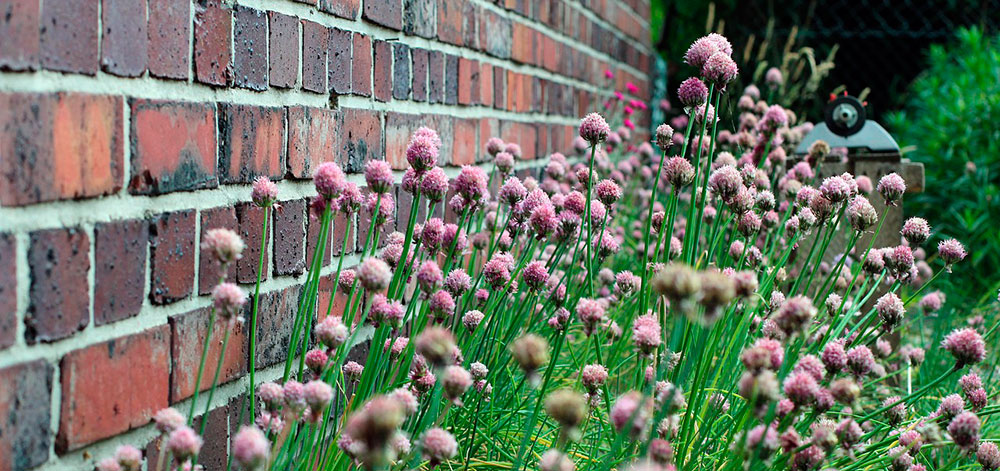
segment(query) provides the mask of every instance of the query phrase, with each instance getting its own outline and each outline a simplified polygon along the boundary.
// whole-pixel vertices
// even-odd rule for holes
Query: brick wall
[[[148,422],[152,413],[167,405],[189,406],[214,274],[198,251],[201,235],[211,227],[230,227],[248,238],[246,259],[231,269],[230,278],[246,285],[254,283],[263,212],[249,204],[249,181],[262,174],[278,181],[283,212],[273,214],[263,283],[257,378],[276,378],[305,270],[318,231],[306,213],[312,169],[325,160],[337,161],[361,184],[360,170],[368,159],[387,159],[397,171],[405,168],[404,148],[412,131],[422,124],[436,128],[443,138],[442,161],[453,175],[458,165],[484,163],[484,142],[493,135],[522,145],[522,170],[530,172],[547,153],[570,150],[577,120],[629,81],[649,91],[649,0],[242,0],[0,0],[0,386],[0,469],[86,469],[123,441],[145,447],[155,434]],[[232,399],[245,389],[249,337],[242,330],[233,337],[208,426],[210,438],[202,462],[217,467],[236,421]],[[335,256],[356,264],[356,232],[351,230],[346,253],[340,253],[346,227],[359,222],[339,220],[324,273],[329,278]],[[330,280],[324,280],[323,307],[329,298]],[[613,84],[604,79],[605,69],[615,72]]]

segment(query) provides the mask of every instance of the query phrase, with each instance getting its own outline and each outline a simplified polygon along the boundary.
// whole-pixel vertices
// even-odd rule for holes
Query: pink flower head
[[[240,287],[232,283],[224,282],[216,286],[212,291],[213,305],[217,313],[221,318],[226,320],[238,317],[244,306],[247,301],[247,296]]]
[[[628,426],[628,431],[631,436],[639,436],[645,429],[648,421],[652,419],[653,411],[653,398],[645,397],[639,391],[631,391],[624,394],[617,399],[611,409],[610,418],[616,430],[621,431]]]
[[[858,232],[865,231],[877,221],[877,212],[866,197],[858,195],[852,200],[846,209],[848,219],[853,229]]]
[[[930,237],[930,227],[928,223],[925,219],[917,217],[911,217],[905,221],[901,230],[901,235],[913,246],[917,246],[922,244]]]
[[[345,182],[342,188],[341,194],[336,201],[336,208],[347,215],[353,214],[358,212],[364,202],[364,198],[359,187],[354,182]]]
[[[545,283],[548,279],[549,275],[544,262],[542,261],[536,260],[527,264],[523,270],[522,276],[525,283],[531,290],[539,290]]]
[[[876,366],[874,356],[870,349],[863,345],[858,345],[847,351],[847,364],[853,375],[859,378],[869,374]]]
[[[510,142],[505,144],[504,151],[505,152],[512,155],[515,159],[519,159],[523,156],[521,147],[516,143]]]
[[[388,301],[383,295],[379,294],[382,298],[382,302],[377,304],[373,301],[371,309],[376,325],[383,323],[396,327],[401,326],[405,313],[405,309],[400,300],[396,300]]]
[[[779,105],[772,105],[767,108],[760,123],[762,125],[767,129],[772,130],[772,131],[787,125],[788,123],[788,116],[784,108]]]
[[[626,82],[625,86],[626,90],[629,94],[636,95],[638,94],[640,90],[639,89],[634,83],[630,82]]]
[[[721,52],[717,52],[709,57],[705,62],[701,71],[702,76],[707,80],[721,87],[723,87],[730,82],[735,79],[738,74],[738,67],[734,60],[727,54]]]
[[[973,372],[971,372],[960,377],[959,383],[963,390],[967,394],[983,387],[982,381],[979,375]]]
[[[423,330],[416,339],[415,346],[416,353],[420,354],[430,363],[437,366],[444,366],[453,363],[453,355],[455,348],[455,339],[453,334],[448,330],[441,327],[433,326],[429,326]]]
[[[981,335],[975,330],[971,328],[963,328],[952,331],[942,342],[942,348],[952,354],[956,361],[956,368],[971,364],[975,364],[984,360],[986,355],[985,343]]]
[[[662,343],[661,330],[657,316],[650,314],[637,317],[633,324],[633,341],[640,352],[646,355],[653,353]]]
[[[885,330],[891,332],[902,321],[905,311],[902,301],[895,293],[890,292],[879,298],[875,305],[875,309],[882,323]]]
[[[689,65],[698,69],[702,69],[705,64],[712,55],[718,52],[724,52],[719,48],[720,44],[716,39],[706,36],[695,40],[684,54],[684,61]]]
[[[356,380],[361,377],[363,373],[364,367],[358,363],[354,361],[349,361],[343,365],[342,370],[345,376],[350,379]]]
[[[765,83],[768,87],[773,89],[781,86],[784,82],[783,77],[781,70],[775,67],[771,67],[766,71],[765,76]]]
[[[656,132],[655,141],[658,147],[665,151],[672,146],[673,142],[674,129],[670,125],[663,123],[656,128]]]
[[[604,320],[605,310],[604,305],[598,300],[587,298],[582,298],[577,302],[576,309],[576,313],[578,318],[584,325],[585,332],[589,335],[594,331],[598,324]]]
[[[338,287],[341,291],[345,293],[349,293],[353,285],[356,278],[356,272],[352,269],[347,269],[340,273],[338,280]]]
[[[324,162],[318,166],[314,174],[313,180],[317,191],[324,199],[331,200],[337,198],[341,193],[346,180],[345,176],[339,165],[333,162]]]
[[[232,448],[233,459],[239,464],[242,469],[249,471],[258,469],[267,463],[270,450],[270,444],[265,435],[261,430],[253,426],[243,426],[238,433],[234,436]]]
[[[955,444],[961,448],[969,450],[974,449],[978,445],[979,441],[981,423],[980,420],[974,413],[966,411],[959,414],[951,421],[947,428],[948,432]]]
[[[257,392],[258,396],[264,404],[265,408],[272,411],[276,410],[280,405],[284,403],[284,392],[281,386],[272,382],[266,382],[258,386]]]
[[[816,314],[817,310],[813,305],[811,299],[806,296],[799,295],[786,300],[778,310],[775,315],[774,320],[784,333],[788,335],[805,330]]]
[[[510,176],[504,183],[499,191],[499,195],[500,200],[510,205],[514,205],[524,199],[527,195],[527,190],[521,182],[520,179],[515,176]]]
[[[505,146],[503,140],[497,137],[490,137],[486,144],[486,152],[492,156],[496,156],[498,153],[502,152]]]
[[[392,277],[392,272],[386,263],[379,258],[369,257],[360,263],[355,270],[358,279],[363,287],[370,292],[376,292],[381,291],[387,288]]]
[[[783,388],[785,394],[796,406],[800,407],[811,404],[815,401],[819,388],[818,384],[813,376],[805,372],[794,372],[785,380]]]
[[[472,282],[471,276],[462,269],[456,268],[451,271],[444,280],[444,288],[454,296],[461,296],[471,288]]]
[[[484,265],[482,273],[485,279],[494,290],[499,290],[505,286],[509,281],[511,276],[507,261],[503,258],[496,255]]]
[[[622,196],[622,189],[614,181],[607,179],[602,179],[595,187],[597,198],[603,203],[609,206],[618,201]]]
[[[581,379],[585,388],[592,392],[592,393],[596,391],[604,384],[608,377],[608,371],[603,365],[597,364],[589,364],[584,367],[581,374]]]
[[[443,273],[435,260],[428,260],[423,262],[417,271],[416,277],[421,289],[428,293],[435,291],[440,286],[443,281]]]
[[[210,229],[206,232],[201,245],[202,249],[209,252],[214,256],[216,260],[223,264],[232,263],[242,258],[242,252],[244,249],[244,243],[241,237],[233,231],[225,228]]]
[[[515,158],[512,154],[505,152],[501,152],[496,154],[494,158],[494,164],[499,172],[504,175],[508,174],[513,170],[515,162]]]
[[[312,349],[306,353],[305,360],[305,364],[312,371],[318,374],[322,372],[326,365],[329,359],[329,357],[325,351],[320,349]]]
[[[418,172],[426,171],[436,165],[438,159],[441,143],[440,139],[435,131],[425,127],[421,127],[412,137],[406,150],[406,158],[411,167]]]
[[[470,310],[463,315],[462,320],[464,326],[470,331],[474,331],[482,321],[484,319],[484,315],[481,311],[475,310]]]
[[[259,176],[253,183],[251,193],[251,199],[257,206],[266,207],[273,205],[277,201],[278,189],[275,183],[265,176]]]
[[[679,188],[688,185],[693,181],[695,173],[694,168],[688,160],[682,157],[675,156],[668,159],[664,165],[662,178],[678,189]]]
[[[743,185],[741,173],[733,165],[724,165],[711,173],[708,182],[709,187],[714,193],[727,200],[735,195]]]
[[[602,116],[597,113],[590,113],[581,120],[579,132],[580,136],[592,145],[606,141],[611,131],[610,127]]]
[[[544,239],[553,233],[558,227],[559,221],[553,206],[549,201],[545,201],[533,209],[529,218],[529,223],[537,238]]]
[[[113,458],[109,457],[101,460],[97,463],[96,468],[97,471],[123,471],[123,469],[119,462]]]
[[[906,187],[904,179],[896,173],[894,172],[886,175],[881,178],[877,186],[877,190],[883,197],[888,205],[895,205],[905,192],[906,191]]]
[[[467,201],[472,202],[478,201],[482,198],[488,197],[487,182],[488,179],[486,174],[481,168],[473,166],[463,166],[459,174],[455,179],[455,191]]]
[[[199,453],[203,443],[202,439],[194,430],[187,426],[180,426],[173,431],[170,435],[167,442],[167,447],[179,463],[183,462]]]
[[[981,442],[976,453],[976,459],[983,468],[984,471],[995,471],[1000,468],[1000,450],[996,444],[992,442]]]
[[[321,414],[325,407],[329,404],[333,397],[333,390],[331,386],[323,381],[317,380],[313,380],[306,384],[303,389],[304,399],[311,409],[313,414]]]
[[[963,245],[957,239],[948,239],[938,243],[938,253],[948,266],[961,261],[966,257],[967,253]]]
[[[461,403],[460,398],[472,385],[473,379],[470,373],[460,366],[453,365],[446,368],[442,379],[444,395],[450,400],[458,404]]]
[[[133,446],[128,444],[117,447],[114,458],[124,471],[139,471],[142,464],[142,452]]]
[[[447,193],[449,188],[449,180],[443,169],[439,167],[434,167],[426,171],[420,184],[420,193],[431,202],[439,202],[443,200]]]
[[[431,462],[432,466],[444,462],[457,454],[457,442],[452,434],[440,428],[435,427],[428,430],[424,433],[422,440],[422,449],[426,458]]]
[[[153,417],[157,430],[164,434],[168,434],[172,432],[176,429],[186,424],[186,418],[174,408],[169,407],[159,410]]]
[[[683,81],[678,88],[678,97],[682,104],[687,108],[694,108],[702,105],[706,103],[708,98],[708,88],[701,80],[695,77],[691,77]]]
[[[316,325],[315,330],[317,339],[323,344],[329,348],[335,348],[343,344],[346,340],[349,334],[349,329],[338,316],[332,315],[326,317]]]

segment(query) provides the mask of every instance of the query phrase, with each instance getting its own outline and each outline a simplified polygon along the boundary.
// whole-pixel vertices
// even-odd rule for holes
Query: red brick
[[[102,0],[101,13],[102,17],[101,24],[102,28],[101,65],[104,71],[117,75],[133,77],[141,75],[146,70],[147,58],[147,11],[146,0]]]
[[[54,368],[44,360],[35,360],[0,369],[0,384],[5,385],[0,390],[0,436],[5,437],[0,442],[0,470],[26,470],[40,465],[48,460],[51,441],[51,400]]]
[[[286,88],[294,87],[297,79],[297,72],[299,60],[299,31],[298,18],[272,11],[268,12],[269,26],[268,34],[269,42],[269,63],[268,70],[269,82],[271,86]]]
[[[235,86],[257,90],[266,90],[268,86],[268,31],[267,18],[263,11],[237,5],[234,14],[233,50],[234,82]]]
[[[218,183],[216,176],[216,125],[215,108],[212,104],[173,102],[154,100],[132,99],[131,104],[131,177],[128,190],[134,194],[161,194],[177,191],[216,187]]]
[[[189,48],[191,2],[187,0],[158,0],[149,3],[148,20],[149,57],[148,66],[150,74],[157,77],[187,80],[190,63]]]
[[[402,0],[365,0],[362,17],[368,21],[398,31],[402,29]]]
[[[186,210],[160,214],[152,219],[149,231],[150,241],[151,284],[149,296],[153,304],[169,304],[182,299],[191,294],[194,282],[195,236],[195,210]]]
[[[411,63],[409,46],[401,43],[396,43],[392,45],[393,47],[393,98],[399,100],[405,100],[409,98],[411,88],[410,65]]]
[[[343,126],[340,134],[342,138],[340,145],[340,152],[336,154],[341,159],[341,164],[346,172],[360,172],[369,160],[381,159],[383,155],[381,118],[379,112],[370,110],[352,109],[344,109],[343,114]]]
[[[338,212],[334,217],[332,224],[333,235],[331,240],[332,244],[331,250],[333,256],[339,256],[343,253],[353,253],[355,246],[354,236],[357,229],[354,227],[355,219],[354,214],[348,215],[343,212]],[[350,234],[347,233],[350,228]]]
[[[479,45],[486,53],[499,58],[506,59],[511,56],[512,34],[512,30],[513,26],[511,20],[503,17],[489,10],[483,10],[480,15],[479,36]]]
[[[94,255],[95,264],[94,287],[94,317],[95,325],[102,325],[135,316],[139,313],[143,305],[144,285],[148,239],[148,222],[139,219],[96,224],[94,231],[95,244]]]
[[[283,108],[235,104],[223,104],[219,111],[219,134],[222,141],[220,150],[219,163],[220,180],[226,183],[249,183],[259,176],[267,176],[273,179],[281,179],[285,172],[284,125],[285,117]]]
[[[0,155],[5,156],[0,162],[0,204],[11,206],[17,206],[55,200],[98,196],[118,191],[122,184],[123,149],[122,128],[122,97],[75,94],[0,94]]]
[[[343,18],[352,19],[356,19],[360,8],[361,0],[319,0],[319,7],[322,11],[330,13]]]
[[[517,62],[533,65],[536,51],[534,42],[535,36],[535,32],[531,27],[519,22],[514,22],[512,32],[511,59]]]
[[[327,73],[328,29],[323,25],[307,20],[302,20],[302,83],[303,89],[319,93],[326,93],[327,89],[326,79]]]
[[[336,288],[336,283],[333,277],[333,273],[320,278],[317,307],[318,309],[316,318],[318,323],[325,319],[328,311],[333,316],[342,317],[347,307],[348,294]],[[329,306],[331,299],[331,294],[334,294],[333,299],[333,305]]]
[[[411,48],[412,66],[412,100],[422,102],[427,100],[428,90],[428,53],[427,49]]]
[[[436,130],[440,136],[452,136],[454,127],[454,118],[450,115],[431,115],[429,116],[423,115],[419,117],[419,125],[426,126]],[[440,150],[438,164],[444,166],[449,164],[452,151],[452,139],[443,138]]]
[[[65,72],[95,75],[98,69],[98,0],[87,0],[78,2],[56,1],[42,2],[40,46],[42,66],[47,69]]]
[[[492,107],[494,103],[493,65],[484,62],[480,64],[480,70],[479,77],[480,81],[479,92],[479,103],[488,107]]]
[[[459,71],[458,69],[459,57],[453,55],[445,54],[445,80],[444,103],[450,105],[454,105],[458,103],[459,84],[458,77]]]
[[[479,99],[480,73],[479,62],[477,61],[464,58],[459,58],[458,69],[458,103],[462,105],[471,105],[478,104]]]
[[[547,35],[542,35],[542,41],[540,55],[542,66],[546,69],[553,72],[558,72],[559,68],[559,60],[562,55],[560,54],[561,44],[556,42],[555,40]]]
[[[374,61],[373,65],[374,87],[373,85],[375,100],[382,102],[386,102],[391,100],[392,96],[392,64],[393,60],[392,49],[392,45],[386,41],[376,40],[374,43]]]
[[[492,137],[500,137],[500,126],[498,118],[481,118],[479,121],[479,134],[482,145],[479,150],[481,155],[486,156],[483,158],[489,158],[489,155],[485,151],[485,143]]]
[[[198,279],[199,283],[198,293],[202,295],[209,294],[219,282],[223,275],[230,280],[237,280],[236,264],[229,264],[226,273],[221,273],[221,268],[216,259],[203,250],[199,259]],[[231,206],[222,206],[201,211],[200,220],[200,240],[205,240],[205,235],[210,229],[224,228],[237,232],[239,228],[235,207]]]
[[[536,150],[537,130],[534,124],[520,122],[506,121],[501,123],[501,133],[500,137],[506,142],[511,142],[518,143],[522,149],[522,156],[521,160],[533,160],[536,156]]]
[[[15,343],[17,332],[17,255],[16,251],[17,243],[15,235],[6,233],[0,233],[0,350],[10,347]]]
[[[523,92],[523,75],[508,69],[506,80],[506,88],[505,92],[506,96],[506,105],[505,109],[509,111],[514,111],[518,108]]]
[[[352,92],[357,95],[366,96],[371,96],[372,84],[370,73],[372,66],[372,41],[370,37],[360,33],[355,33],[353,37],[352,78]]]
[[[506,103],[507,90],[506,85],[507,81],[506,80],[508,74],[506,70],[500,67],[493,67],[493,96],[494,108],[503,109]]]
[[[408,35],[413,35],[428,38],[435,38],[437,29],[437,0],[403,0],[403,31]]]
[[[291,286],[287,288],[266,293],[261,293],[258,314],[258,321],[256,353],[256,368],[263,368],[283,362],[289,353],[290,341],[299,301],[300,286]]]
[[[233,74],[231,62],[232,10],[220,0],[210,0],[197,10],[195,21],[194,45],[195,71],[197,81],[211,85],[224,86],[232,82]]]
[[[443,52],[430,50],[428,60],[428,71],[429,75],[428,82],[428,102],[433,103],[441,103],[444,99],[444,94],[445,78],[444,73],[445,61]]]
[[[463,45],[463,17],[466,0],[442,0],[438,2],[437,35],[438,39],[443,42],[460,46]]]
[[[191,397],[196,388],[197,374],[205,340],[210,312],[210,308],[202,308],[170,317],[172,366],[170,370],[170,404]],[[223,384],[247,373],[248,347],[245,324],[238,322],[227,322],[216,317],[211,336],[204,371],[198,391],[210,390],[214,378],[226,331],[230,330],[230,336],[219,374],[219,384]]]
[[[504,5],[506,9],[514,11],[519,14],[523,16],[530,16],[530,2],[527,0],[503,0]]]
[[[336,28],[329,28],[329,34],[328,73],[328,81],[329,89],[338,94],[349,94],[351,91],[352,73],[352,58],[353,40],[351,31],[343,30]]]
[[[422,122],[421,117],[417,115],[388,112],[386,115],[385,132],[385,155],[386,159],[395,170],[403,170],[409,167],[406,157],[406,148],[413,132],[420,127]]]
[[[236,205],[236,212],[239,223],[239,234],[245,243],[242,257],[237,263],[237,278],[240,283],[255,283],[257,278],[257,270],[260,262],[262,235],[267,238],[268,234],[262,232],[265,210],[250,202],[246,202]],[[265,254],[263,269],[261,279],[266,281],[269,268],[268,261]],[[268,233],[272,230],[269,225]],[[266,248],[266,240],[264,243]]]
[[[321,227],[320,221],[317,217],[307,216],[307,237],[306,244],[305,261],[307,268],[311,266],[315,252]],[[321,266],[328,266],[331,262],[331,244],[325,244],[325,249],[322,256]],[[305,200],[306,207],[308,208],[309,200]]]
[[[475,120],[456,118],[454,123],[454,142],[452,148],[452,163],[457,166],[464,165],[470,165],[475,163],[478,149],[477,140],[478,127]]]
[[[68,337],[81,330],[89,323],[89,308],[90,300],[87,274],[90,268],[90,240],[87,234],[78,228],[41,230],[31,233],[28,255],[28,263],[30,272],[29,303],[25,317],[25,337],[29,344],[40,342],[50,342]]]
[[[341,123],[339,112],[331,109],[295,106],[288,108],[288,172],[294,178],[308,179],[319,164],[334,159],[335,150],[339,148]]]
[[[21,70],[32,70],[37,69],[39,62],[40,36],[40,3],[36,0],[0,0],[0,9],[3,13],[0,17],[0,38],[5,38],[0,44],[0,69]]]
[[[272,212],[273,232],[274,239],[273,244],[274,272],[275,276],[284,275],[301,275],[305,270],[304,243],[306,232],[305,226],[306,208],[305,200],[300,199],[283,202],[280,210]]]
[[[154,413],[168,404],[170,361],[170,330],[168,325],[162,325],[136,334],[122,337],[69,352],[61,361],[61,409],[59,429],[55,447],[62,454],[94,442],[146,424]]]

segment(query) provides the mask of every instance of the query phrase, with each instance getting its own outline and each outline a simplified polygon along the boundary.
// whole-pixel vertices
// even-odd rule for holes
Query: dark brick
[[[299,27],[297,18],[272,11],[268,12],[269,18],[269,77],[270,85],[278,87],[289,88],[294,87],[296,82],[299,56]]]
[[[399,100],[405,100],[409,98],[411,86],[410,67],[411,62],[410,55],[410,49],[406,44],[397,43],[393,45],[393,98]]]
[[[341,164],[346,172],[360,172],[369,160],[382,158],[383,154],[381,118],[379,112],[369,110],[353,109],[344,109],[343,114],[343,125],[341,133],[342,139],[338,158],[342,159]]]
[[[219,154],[219,172],[220,180],[225,183],[249,183],[259,176],[267,176],[273,179],[281,179],[285,173],[284,124],[284,108],[263,107],[239,104],[223,104],[219,110],[219,134],[222,141]]]
[[[283,202],[280,210],[273,212],[273,244],[274,272],[275,276],[286,275],[299,275],[303,273],[305,266],[304,252],[306,205],[304,200],[299,199]]]
[[[242,6],[237,6],[234,15],[234,48],[233,52],[234,72],[234,82],[236,86],[257,90],[266,90],[268,86],[268,34],[267,19],[265,12]]]
[[[147,59],[147,6],[145,0],[102,0],[102,31],[101,65],[104,70],[113,74],[132,77],[141,75],[146,69]]]
[[[131,103],[131,177],[128,190],[134,194],[160,194],[177,191],[217,187],[218,183],[216,175],[216,124],[215,109],[212,104],[133,99]]]
[[[459,72],[459,57],[448,54],[445,62],[444,103],[448,105],[453,105],[458,104],[459,84],[458,78]]]
[[[79,2],[51,1],[42,3],[40,37],[41,61],[44,68],[57,71],[95,75],[98,69],[98,0],[88,0]]]
[[[44,360],[36,360],[0,369],[0,384],[5,385],[0,390],[0,437],[5,437],[0,442],[0,469],[9,470],[26,470],[40,465],[48,460],[51,441],[50,433],[51,425],[51,400],[54,368]]]
[[[61,362],[61,409],[59,429],[56,439],[56,449],[61,454],[147,424],[155,412],[167,406],[170,374],[170,327],[165,324],[136,334],[117,338],[75,350],[65,355]]]
[[[207,307],[170,317],[172,366],[170,370],[170,404],[191,397],[196,388],[197,374],[203,350],[211,309]],[[211,334],[205,367],[198,391],[205,391],[211,387],[219,359],[219,355],[223,353],[222,343],[228,329],[230,335],[219,374],[219,385],[246,374],[248,355],[248,341],[245,325],[239,322],[227,322],[216,317]]]
[[[352,78],[352,93],[357,95],[366,96],[370,96],[372,87],[371,77],[372,59],[372,41],[370,37],[360,33],[355,33],[353,37]]]
[[[143,305],[144,285],[148,240],[148,223],[140,219],[96,224],[94,231],[95,244],[94,255],[95,264],[94,287],[94,317],[95,325],[102,325],[135,316],[139,313]]]
[[[328,30],[326,26],[307,20],[302,20],[302,83],[303,89],[320,93],[326,93],[327,89],[326,79],[327,73]]]
[[[328,85],[329,89],[338,94],[349,94],[351,91],[352,73],[352,55],[353,43],[352,32],[335,28],[330,28],[329,33],[328,74]]]
[[[320,221],[317,217],[307,216],[307,234],[305,260],[307,267],[311,266],[315,252],[321,227]],[[331,262],[331,244],[326,244],[322,257],[321,266],[328,266]],[[305,203],[308,211],[308,199]]]
[[[331,109],[295,106],[288,108],[288,172],[291,177],[305,179],[311,178],[314,170],[321,163],[334,160],[333,150],[339,148],[341,122],[339,112]]]
[[[236,212],[239,223],[239,233],[245,244],[243,256],[237,263],[237,278],[240,283],[255,283],[257,278],[257,269],[260,262],[262,237],[269,235],[262,233],[265,213],[265,209],[257,206],[250,202],[246,202],[236,205]],[[266,281],[269,268],[268,261],[265,254],[263,269],[261,279]],[[266,240],[264,243],[266,248]]]
[[[498,109],[503,109],[506,102],[506,83],[507,71],[501,67],[498,66],[493,68],[494,103],[494,107]]]
[[[231,206],[222,206],[201,211],[200,220],[200,240],[204,241],[206,232],[211,229],[224,228],[237,232],[239,228],[235,207]],[[203,250],[199,262],[198,278],[199,282],[198,293],[202,295],[209,294],[222,278],[221,267],[217,260]],[[229,264],[225,275],[228,280],[237,280],[236,264]]]
[[[429,51],[428,66],[429,75],[427,100],[431,103],[441,103],[444,99],[444,87],[445,83],[444,74],[444,55],[441,51]]]
[[[194,281],[195,237],[195,210],[185,210],[160,214],[152,218],[149,231],[150,241],[151,284],[149,296],[153,304],[169,304],[185,298],[192,293]]]
[[[480,14],[479,39],[479,46],[487,53],[496,57],[505,59],[510,57],[511,53],[512,24],[510,19],[501,16],[489,10],[484,9]]]
[[[436,37],[437,31],[437,0],[403,0],[404,4],[403,23],[403,29],[406,34],[420,36],[426,38],[432,38]]]
[[[412,100],[422,102],[427,100],[428,61],[428,52],[426,49],[414,48],[410,50],[412,58]]]
[[[148,52],[149,59],[148,66],[150,74],[157,77],[187,80],[190,66],[189,42],[191,24],[190,17],[191,2],[187,0],[157,0],[149,3],[148,30],[149,45]]]
[[[89,322],[89,306],[90,302],[88,281],[90,241],[88,235],[78,228],[41,230],[31,233],[28,260],[31,279],[29,291],[29,304],[25,318],[25,336],[28,343],[49,342],[65,338],[84,328]]]
[[[390,42],[378,40],[374,42],[374,66],[373,70],[374,82],[374,96],[377,101],[384,102],[391,100],[392,94],[392,64],[393,60],[392,47]]]
[[[232,10],[220,0],[210,0],[197,10],[195,21],[194,46],[195,73],[197,81],[211,85],[224,86],[231,82],[233,78],[231,60]]]
[[[402,0],[365,0],[363,13],[362,17],[368,21],[395,30],[401,30],[403,25],[402,12]]]
[[[40,3],[36,0],[0,0],[0,38],[4,38],[0,43],[0,69],[19,70],[32,70],[37,69],[39,62],[40,36]]]
[[[256,353],[256,364],[259,369],[279,363],[286,359],[289,352],[291,336],[298,307],[300,286],[292,286],[285,289],[261,294],[258,312],[258,323]],[[300,346],[295,352],[302,352],[300,340]]]
[[[64,94],[0,93],[0,155],[5,156],[0,161],[0,203],[9,206],[18,206],[54,200],[97,196],[117,192],[122,186],[123,149],[122,126],[122,97],[91,95],[72,93]]]
[[[319,7],[322,11],[330,13],[343,18],[352,19],[357,18],[360,7],[361,0],[319,0]]]
[[[0,350],[10,347],[15,343],[17,332],[17,257],[16,252],[17,242],[14,234],[0,233]]]

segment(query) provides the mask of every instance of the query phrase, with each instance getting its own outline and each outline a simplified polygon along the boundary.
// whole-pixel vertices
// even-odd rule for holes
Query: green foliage
[[[969,247],[970,257],[954,277],[950,291],[964,298],[977,298],[997,283],[996,269],[1000,264],[1000,231],[996,228],[1000,214],[1000,128],[996,127],[1000,117],[1000,36],[985,37],[980,29],[961,29],[952,43],[929,48],[927,70],[911,85],[905,108],[888,116],[887,124],[902,147],[910,150],[904,155],[915,161],[924,163],[927,183],[925,192],[907,200],[906,214],[919,215],[932,222],[936,235],[928,245],[949,237],[959,238]]]

